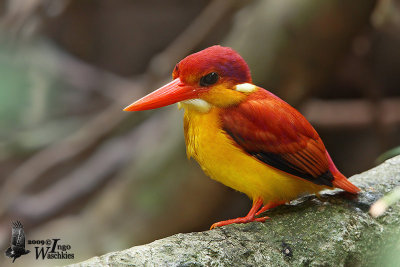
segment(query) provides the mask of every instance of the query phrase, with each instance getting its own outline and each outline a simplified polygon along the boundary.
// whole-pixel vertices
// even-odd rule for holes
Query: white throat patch
[[[178,107],[179,109],[184,108],[194,109],[200,112],[206,113],[207,112],[212,108],[211,104],[201,99],[191,99],[179,102],[178,103]]]

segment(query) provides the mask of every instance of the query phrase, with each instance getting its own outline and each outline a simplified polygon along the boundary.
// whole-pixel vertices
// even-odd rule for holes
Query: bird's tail
[[[361,191],[358,187],[351,183],[344,175],[339,172],[338,172],[334,174],[334,179],[332,183],[334,186],[335,187],[340,188],[344,190],[353,194],[356,194]]]
[[[340,188],[350,193],[355,194],[356,194],[362,190],[353,184],[337,169],[332,160],[328,152],[326,152],[326,154],[329,160],[330,165],[329,168],[334,177],[334,179],[332,183],[334,187]]]

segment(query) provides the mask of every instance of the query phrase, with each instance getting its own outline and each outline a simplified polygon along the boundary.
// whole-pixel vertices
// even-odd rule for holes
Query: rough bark
[[[272,218],[264,223],[253,223],[238,225],[232,225],[198,233],[178,234],[145,245],[133,247],[126,250],[108,253],[71,266],[226,266],[230,265],[239,266],[366,266],[386,263],[381,261],[389,258],[393,260],[394,254],[389,253],[391,247],[399,246],[400,222],[399,218],[400,204],[393,205],[383,216],[376,219],[372,218],[368,212],[370,205],[389,191],[400,184],[400,156],[388,160],[377,167],[363,173],[354,176],[349,179],[363,190],[358,197],[353,197],[338,190],[323,192],[321,199],[311,196],[306,196],[287,205],[276,208],[268,213]]]

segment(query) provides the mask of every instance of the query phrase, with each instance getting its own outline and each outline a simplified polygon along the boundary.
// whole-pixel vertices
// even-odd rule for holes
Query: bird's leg
[[[282,205],[286,203],[285,201],[279,201],[275,202],[270,202],[263,206],[255,215],[257,216],[268,210],[278,206]]]
[[[211,227],[210,230],[216,227],[224,226],[227,225],[235,223],[246,223],[255,221],[259,222],[263,222],[270,217],[265,216],[265,217],[256,218],[255,216],[257,212],[263,204],[263,200],[261,198],[257,198],[253,203],[252,207],[248,214],[244,217],[239,217],[239,218],[222,221],[214,223]]]

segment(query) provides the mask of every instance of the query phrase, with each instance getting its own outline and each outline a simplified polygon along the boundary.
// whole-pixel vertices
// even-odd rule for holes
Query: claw
[[[268,219],[270,219],[270,217],[266,216],[263,217],[255,218],[255,221],[260,222],[264,222]]]
[[[259,210],[257,212],[255,215],[257,216],[268,210],[278,206],[282,205],[286,203],[285,201],[279,201],[275,202],[270,202],[265,205]]]
[[[248,214],[244,217],[239,217],[239,218],[222,221],[214,223],[210,228],[210,230],[214,229],[214,228],[223,226],[235,223],[242,223],[255,222],[253,221],[260,222],[265,222],[270,217],[266,216],[257,218],[255,217],[270,209],[275,207],[286,203],[285,201],[281,201],[273,202],[268,203],[261,208],[263,204],[263,200],[261,198],[257,198],[253,203],[253,205],[251,209]]]
[[[214,228],[223,226],[236,223],[240,223],[259,222],[265,222],[265,221],[270,218],[267,216],[258,218],[252,217],[252,218],[245,216],[247,217],[241,217],[234,219],[227,220],[214,223],[210,228],[210,230],[214,229]]]
[[[263,203],[262,199],[260,198],[257,199],[257,200],[253,202],[253,205],[251,209],[248,214],[244,217],[239,217],[239,218],[222,221],[214,223],[210,228],[210,230],[216,228],[214,227],[219,227],[235,223],[246,223],[256,221],[263,222],[267,219],[265,217],[259,218],[255,218],[255,213],[256,215],[257,210],[259,210]]]

